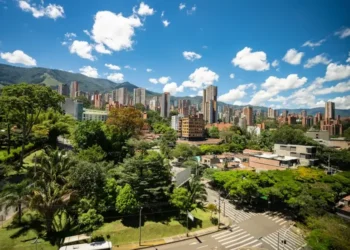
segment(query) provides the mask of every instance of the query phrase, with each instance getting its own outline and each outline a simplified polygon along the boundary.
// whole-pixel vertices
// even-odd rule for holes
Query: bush
[[[7,151],[4,151],[0,152],[0,163],[9,163],[20,159],[20,158],[22,147],[18,147],[14,149],[11,149],[10,154],[7,154]],[[30,143],[25,146],[24,153],[26,153],[32,151],[36,146],[35,144],[31,143]]]

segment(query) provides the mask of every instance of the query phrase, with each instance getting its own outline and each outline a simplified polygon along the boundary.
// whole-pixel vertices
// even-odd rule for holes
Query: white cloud
[[[180,3],[179,8],[181,10],[185,8],[187,6],[183,3]]]
[[[16,50],[12,52],[0,53],[1,58],[9,63],[18,64],[22,64],[28,66],[36,66],[36,60],[23,52],[22,50]]]
[[[172,95],[176,95],[179,92],[183,92],[184,88],[181,84],[181,86],[177,86],[177,83],[173,82],[165,84],[163,88],[163,92],[168,92]]]
[[[272,102],[284,102],[288,99],[286,97],[280,96],[276,96],[275,98],[271,98],[267,101]]]
[[[124,75],[121,73],[112,73],[108,75],[107,78],[109,80],[115,82],[122,82],[124,79]]]
[[[299,78],[297,74],[291,74],[286,77],[288,78],[278,78],[274,76],[269,76],[266,80],[261,86],[269,91],[273,92],[277,92],[291,89],[295,89],[300,87],[304,85],[307,81],[306,77]]]
[[[336,107],[340,109],[350,109],[350,95],[346,96],[340,97],[338,97],[328,100],[334,102]]]
[[[203,96],[203,90],[199,90],[197,93],[197,96]]]
[[[111,64],[105,64],[105,66],[111,70],[120,70],[121,68],[119,66]]]
[[[240,51],[236,54],[236,57],[232,59],[232,64],[241,68],[245,70],[252,71],[261,71],[268,70],[270,65],[267,61],[266,56],[267,58],[266,53],[262,51],[252,52],[251,53],[252,49],[248,47],[246,47]]]
[[[324,54],[319,54],[321,55],[318,55],[312,58],[308,59],[305,65],[304,64],[304,68],[310,68],[318,64],[324,64],[326,65],[330,63],[332,61],[328,59],[327,58]]]
[[[293,65],[297,65],[301,63],[301,60],[304,55],[304,53],[303,52],[299,52],[293,48],[293,49],[288,50],[284,57],[283,58],[284,61],[288,63]]]
[[[87,30],[83,30],[83,31],[87,36],[91,37],[91,35],[89,31]]]
[[[325,76],[325,80],[328,81],[338,80],[345,79],[350,77],[350,65],[339,65],[335,63],[330,63],[327,67],[326,75]]]
[[[164,84],[168,83],[171,79],[168,75],[167,77],[162,76],[164,77],[160,77],[158,80],[159,83]]]
[[[239,85],[237,88],[229,90],[229,92],[218,97],[218,100],[224,102],[231,103],[238,100],[242,99],[247,94],[246,91],[249,88],[255,88],[255,85],[251,83],[249,84],[243,85]]]
[[[271,66],[275,68],[279,65],[279,61],[278,60],[274,60],[271,65],[273,65]]]
[[[219,75],[205,67],[201,67],[197,69],[189,76],[189,80],[183,82],[182,84],[184,87],[188,87],[194,89],[192,90],[196,90],[207,86],[212,84],[219,79]]]
[[[154,83],[152,84],[157,84],[158,82],[159,81],[155,78],[149,78],[149,82]]]
[[[55,20],[58,18],[63,18],[64,16],[64,10],[62,6],[54,4],[49,4],[45,8],[42,4],[40,5],[34,5],[36,4],[30,5],[30,3],[26,1],[21,0],[23,1],[19,1],[19,6],[23,11],[27,12],[31,12],[34,17],[37,18],[44,17],[44,16]]]
[[[316,95],[324,95],[332,93],[342,93],[350,91],[350,80],[346,82],[341,82],[337,84],[334,86],[328,87],[330,88],[325,88],[317,90],[313,93]]]
[[[146,16],[153,15],[154,13],[154,9],[150,8],[149,5],[148,5],[143,2],[141,2],[139,8],[137,12],[138,15],[142,16]]]
[[[201,55],[194,52],[188,51],[184,51],[183,54],[184,58],[187,60],[193,61],[201,58],[202,57]]]
[[[342,30],[335,32],[335,35],[342,39],[347,37],[350,36],[350,28],[343,28]]]
[[[146,71],[148,72],[152,72],[153,70],[149,68],[147,68]]]
[[[60,43],[64,46],[68,44],[66,41],[64,41]]]
[[[117,14],[109,11],[99,11],[95,16],[94,20],[94,24],[91,32],[92,34],[92,39],[98,44],[102,44],[106,46],[110,49],[114,51],[118,51],[131,49],[134,42],[132,39],[135,34],[135,28],[142,26],[140,19],[136,15],[132,15],[129,17],[124,17],[121,13]]]
[[[110,50],[106,49],[104,45],[102,44],[96,44],[95,46],[95,50],[100,53],[103,54],[112,54],[112,52]]]
[[[306,47],[307,46],[312,48],[320,46],[326,41],[326,39],[322,39],[316,42],[306,41],[302,46],[302,47]]]
[[[229,75],[230,79],[234,79],[235,75],[232,73]]]
[[[95,78],[99,77],[99,75],[97,69],[90,66],[85,66],[79,69],[80,73],[89,77]]]
[[[165,11],[162,11],[161,13],[161,17],[163,17],[165,13]]]
[[[66,39],[71,40],[74,38],[75,38],[78,36],[74,33],[66,33],[65,36]]]
[[[277,94],[276,92],[261,90],[259,90],[259,91],[255,93],[253,97],[249,103],[249,104],[254,105],[261,105],[261,103],[268,100]]]
[[[95,60],[95,57],[91,54],[92,52],[93,47],[89,43],[85,41],[81,41],[75,40],[71,45],[69,48],[70,53],[73,54],[75,53],[76,54],[82,58],[87,59],[93,61]]]
[[[170,24],[171,23],[167,20],[163,20],[162,22],[164,26],[164,27],[168,27]]]
[[[127,65],[123,67],[130,70],[134,70],[135,72],[136,68],[132,68],[130,65]]]
[[[349,51],[348,57],[346,61],[348,63],[350,63],[350,53]]]
[[[187,14],[190,15],[192,15],[196,10],[196,5],[195,5],[190,8],[192,9],[187,10]]]

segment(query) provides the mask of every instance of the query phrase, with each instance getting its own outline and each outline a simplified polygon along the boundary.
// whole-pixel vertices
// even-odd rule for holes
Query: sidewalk
[[[138,243],[134,243],[125,245],[117,246],[113,246],[113,250],[123,250],[140,249],[161,245],[174,243],[176,242],[183,241],[191,239],[213,233],[218,231],[223,230],[230,226],[231,220],[227,217],[221,217],[221,225],[219,230],[217,226],[215,226],[193,232],[189,232],[189,236],[187,238],[186,234],[182,234],[164,238],[145,241],[142,241],[142,246],[139,246]]]

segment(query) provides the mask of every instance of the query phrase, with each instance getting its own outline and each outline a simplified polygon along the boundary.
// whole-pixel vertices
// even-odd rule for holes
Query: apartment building
[[[215,123],[217,120],[218,115],[217,96],[217,87],[215,86],[208,86],[207,88],[203,90],[203,94],[202,111],[204,115],[204,118],[205,122],[210,123],[208,124]]]
[[[79,88],[79,83],[76,81],[72,81],[70,85],[70,98],[74,98],[78,96]]]
[[[108,112],[103,110],[102,110],[84,109],[82,115],[82,119],[83,121],[88,120],[102,121],[106,121],[108,117]]]
[[[247,126],[253,126],[253,108],[250,106],[245,107],[243,109],[243,113],[246,118]]]
[[[202,140],[204,136],[204,131],[205,123],[202,115],[201,114],[197,116],[182,117],[184,118],[179,119],[178,132],[178,136],[186,140]]]
[[[139,103],[145,106],[146,106],[146,90],[143,88],[136,88],[135,90],[134,88],[133,97],[133,105],[135,105]]]
[[[297,145],[283,144],[275,144],[274,147],[274,153],[279,156],[285,156],[296,157],[300,160],[300,164],[304,166],[312,166],[317,165],[318,161],[316,158],[316,147],[314,146]]]
[[[164,92],[161,97],[160,108],[160,113],[161,117],[165,118],[170,116],[170,93],[168,92]]]
[[[58,93],[61,95],[68,97],[70,94],[69,88],[68,84],[59,84],[58,87]]]

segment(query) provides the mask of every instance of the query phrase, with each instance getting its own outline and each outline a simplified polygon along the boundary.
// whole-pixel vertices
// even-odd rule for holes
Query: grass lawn
[[[138,242],[139,236],[139,229],[137,226],[133,227],[128,227],[124,226],[120,220],[104,224],[102,227],[93,233],[93,236],[102,236],[106,239],[108,234],[114,246],[135,242]],[[172,218],[169,222],[155,222],[149,221],[145,223],[142,227],[142,241],[145,241],[153,239],[157,239],[187,233],[186,224],[183,225],[179,222]],[[190,231],[194,231],[202,229],[207,228],[213,225],[210,220],[210,212],[206,212],[202,210],[199,210],[191,212],[196,219],[200,221],[200,223],[195,223],[198,225],[192,225]]]
[[[37,158],[38,157],[43,153],[43,150],[41,149],[39,150],[38,150],[32,153],[26,157],[25,157],[23,161],[24,163],[24,165],[29,166],[29,167],[34,166],[35,163],[34,162],[35,154]]]

